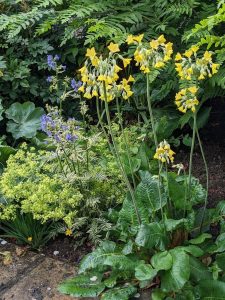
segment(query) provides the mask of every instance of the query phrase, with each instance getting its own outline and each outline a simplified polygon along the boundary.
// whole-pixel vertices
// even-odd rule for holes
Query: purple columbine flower
[[[48,76],[46,80],[48,83],[51,83],[53,79],[53,76]]]
[[[74,79],[72,79],[71,82],[71,87],[75,90],[73,91],[78,92],[78,89],[82,86],[82,82],[81,81],[77,81]]]
[[[55,70],[56,68],[56,63],[52,55],[47,55],[47,63],[50,69]]]

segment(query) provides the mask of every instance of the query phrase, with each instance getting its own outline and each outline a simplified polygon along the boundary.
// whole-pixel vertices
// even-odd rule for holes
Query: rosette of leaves
[[[34,103],[28,101],[22,104],[17,102],[11,105],[5,112],[6,115],[9,120],[7,123],[7,131],[11,133],[14,139],[25,138],[31,138],[35,136],[41,124],[40,119],[44,112],[43,108],[38,107],[36,108],[34,104]]]
[[[198,219],[202,209],[197,210],[195,205],[203,202],[205,195],[204,190],[197,180],[192,177],[192,186],[191,201],[185,214],[183,213],[187,203],[184,196],[185,188],[185,177],[170,173],[168,183],[164,177],[163,180],[161,208],[158,202],[160,192],[155,188],[156,178],[147,172],[142,172],[141,181],[137,186],[135,193],[139,211],[141,216],[142,224],[138,224],[135,212],[132,208],[132,204],[129,194],[119,214],[119,218],[116,227],[117,233],[116,242],[105,240],[94,251],[83,258],[80,265],[78,276],[63,283],[59,286],[59,292],[77,297],[98,297],[104,300],[124,300],[133,299],[141,290],[150,288],[151,299],[155,300],[162,299],[221,299],[225,298],[225,270],[224,266],[225,260],[224,247],[225,235],[224,230],[225,202],[220,202],[216,209],[210,210],[206,213],[205,223],[201,233]],[[205,225],[213,223],[220,224],[221,231],[215,242]],[[172,213],[166,210],[168,200],[173,208]],[[171,185],[169,190],[165,189],[168,184]],[[163,208],[163,219],[161,214]]]

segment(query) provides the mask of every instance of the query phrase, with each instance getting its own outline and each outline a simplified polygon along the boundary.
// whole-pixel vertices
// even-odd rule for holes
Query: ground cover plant
[[[80,70],[82,85],[79,89],[87,100],[97,96],[97,108],[100,125],[109,142],[109,146],[117,162],[127,188],[127,195],[119,212],[113,212],[116,216],[115,226],[109,231],[109,235],[94,251],[83,258],[79,270],[80,275],[61,284],[59,290],[64,293],[77,297],[93,297],[98,296],[102,299],[127,299],[140,296],[139,290],[145,288],[152,288],[152,299],[204,299],[209,296],[215,299],[224,294],[225,284],[223,280],[224,273],[221,260],[224,256],[223,237],[223,213],[224,201],[220,202],[215,209],[207,209],[208,179],[207,164],[198,130],[198,112],[200,105],[200,96],[205,92],[202,88],[201,81],[216,74],[219,68],[219,64],[213,61],[213,51],[200,52],[198,45],[193,45],[182,54],[178,52],[175,56],[175,65],[180,81],[180,89],[175,98],[175,104],[180,112],[187,118],[192,120],[192,138],[189,167],[187,174],[182,164],[172,165],[177,171],[171,171],[170,166],[174,161],[175,154],[167,140],[158,141],[149,89],[149,83],[152,79],[151,72],[163,70],[164,66],[171,60],[173,52],[173,45],[162,36],[147,42],[143,41],[144,35],[133,36],[129,35],[127,39],[128,45],[135,45],[134,57],[127,58],[120,55],[120,49],[118,44],[110,43],[108,47],[109,52],[106,56],[97,54],[94,47],[86,51],[87,59]],[[130,64],[133,58],[137,66],[145,74],[147,87],[147,102],[153,135],[155,153],[153,158],[158,161],[157,174],[149,163],[144,167],[133,168],[135,162],[130,154],[130,148],[126,146],[126,157],[128,164],[124,164],[124,157],[120,155],[112,126],[112,120],[109,110],[109,103],[114,100],[117,102],[117,111],[118,123],[122,132],[124,124],[123,114],[120,109],[120,101],[126,101],[133,93],[131,85],[135,79],[130,74],[128,78],[121,78],[117,75]],[[192,176],[192,159],[196,140],[198,140],[206,170],[206,191],[197,179]],[[218,223],[221,232],[215,239],[210,232],[210,227],[214,223]],[[103,113],[99,112],[98,101],[103,101],[104,105]],[[102,121],[105,113],[106,124]]]

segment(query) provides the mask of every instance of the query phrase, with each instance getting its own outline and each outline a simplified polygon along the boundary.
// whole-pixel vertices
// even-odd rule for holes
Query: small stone
[[[49,287],[47,287],[47,290],[50,291],[52,289]]]
[[[1,245],[6,245],[7,243],[7,241],[3,240],[1,240]]]
[[[54,250],[53,255],[57,256],[59,253],[59,251],[55,251]]]
[[[134,298],[140,298],[141,295],[138,293],[134,295]]]

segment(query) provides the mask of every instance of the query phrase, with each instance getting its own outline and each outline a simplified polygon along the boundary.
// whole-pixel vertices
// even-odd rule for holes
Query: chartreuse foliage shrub
[[[38,150],[25,144],[22,145],[15,154],[8,159],[6,168],[1,176],[0,183],[1,191],[2,195],[0,205],[0,220],[13,220],[16,216],[17,211],[31,214],[35,220],[39,220],[43,223],[54,221],[63,221],[66,232],[69,236],[74,232],[78,237],[78,229],[83,226],[83,232],[90,229],[89,233],[90,237],[94,242],[98,240],[98,234],[110,226],[103,216],[106,210],[121,203],[124,195],[124,185],[121,180],[121,176],[111,153],[108,148],[106,139],[94,128],[86,132],[82,125],[74,119],[69,119],[66,121],[60,116],[60,112],[56,109],[49,109],[49,113],[42,116],[42,129],[47,135],[47,144],[48,146],[46,150]],[[128,140],[135,139],[130,132],[127,136]],[[121,140],[118,132],[118,142]],[[121,141],[121,153],[123,146]]]
[[[173,164],[176,154],[167,141],[158,139],[149,87],[149,83],[152,79],[151,72],[162,72],[166,66],[172,60],[173,44],[167,42],[163,35],[156,39],[145,42],[142,35],[135,36],[129,35],[126,42],[134,48],[134,57],[125,57],[120,54],[120,48],[118,44],[111,43],[108,47],[110,53],[103,55],[98,55],[94,47],[87,50],[84,66],[80,69],[82,84],[79,89],[87,99],[96,98],[99,124],[109,143],[110,148],[118,164],[122,177],[127,188],[127,193],[119,213],[113,209],[108,216],[114,220],[115,226],[110,229],[108,235],[93,252],[85,256],[81,262],[78,276],[63,283],[58,287],[61,292],[76,297],[99,297],[105,300],[126,300],[140,297],[140,289],[151,289],[151,299],[221,299],[225,298],[224,237],[224,201],[220,202],[216,208],[207,210],[208,182],[208,173],[207,178],[206,190],[192,174],[192,160],[196,138],[198,141],[207,172],[207,165],[198,129],[198,113],[203,93],[202,84],[203,80],[217,73],[220,65],[215,63],[213,52],[207,50],[202,54],[198,46],[193,45],[183,53],[177,53],[174,61],[180,84],[180,89],[174,100],[176,107],[183,115],[192,120],[192,133],[189,167],[187,174],[183,164]],[[132,83],[135,79],[131,76],[120,78],[119,72],[125,74],[125,70],[133,59],[146,80],[146,95],[149,113],[148,117],[152,127],[154,145],[145,166],[140,164],[137,168],[133,169],[133,158],[128,144],[125,148],[126,161],[120,153],[118,143],[109,109],[110,102],[115,101],[117,106],[116,117],[126,145],[126,136],[124,128],[124,113],[120,108],[120,103],[130,98],[133,94]],[[217,224],[219,232],[218,236],[213,237],[210,231],[211,224]],[[150,159],[154,159],[157,164],[153,167]],[[171,172],[171,164],[175,170]]]

